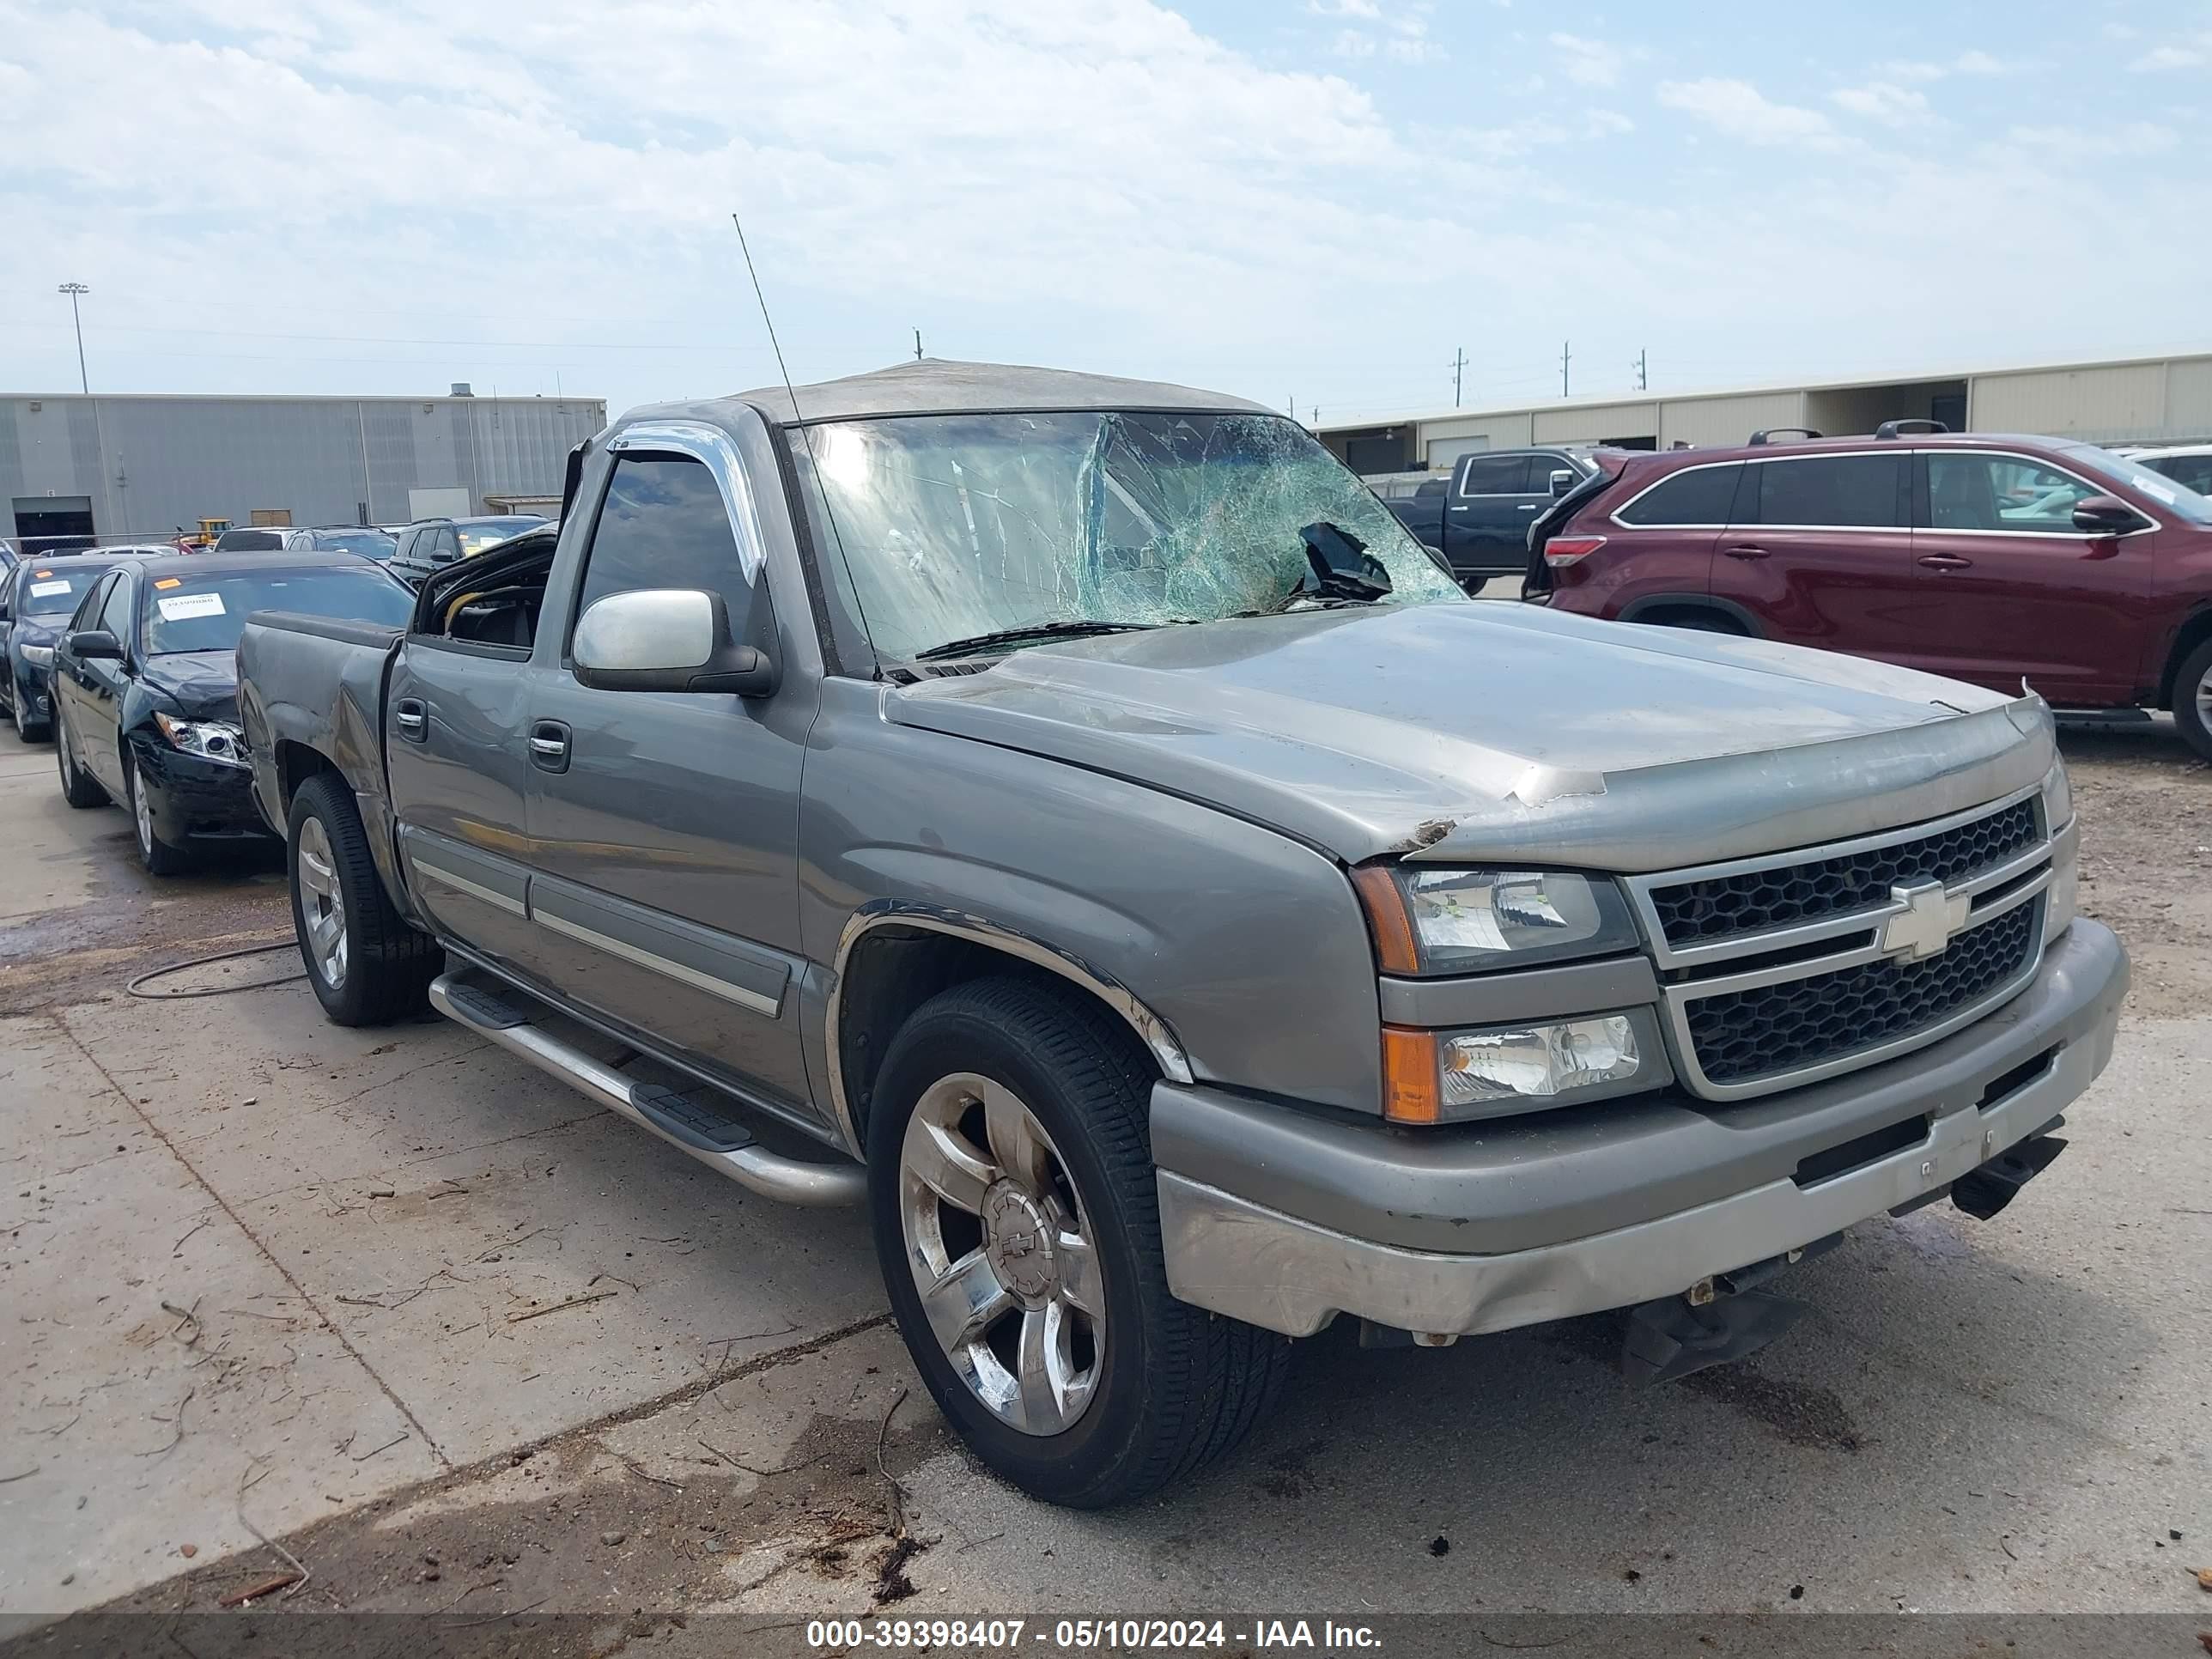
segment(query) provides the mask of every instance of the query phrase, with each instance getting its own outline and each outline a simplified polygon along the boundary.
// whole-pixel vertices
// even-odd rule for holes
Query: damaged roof
[[[1243,398],[1169,384],[1040,368],[923,358],[848,377],[799,387],[796,412],[790,392],[781,385],[738,393],[736,399],[751,406],[770,422],[780,425],[915,414],[1087,410],[1145,410],[1280,413]]]

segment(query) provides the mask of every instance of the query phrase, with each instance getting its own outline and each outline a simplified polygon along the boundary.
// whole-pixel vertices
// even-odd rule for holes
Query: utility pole
[[[1648,349],[1640,349],[1638,356],[1633,366],[1637,379],[1637,388],[1640,391],[1648,389]]]
[[[1455,409],[1461,407],[1463,371],[1467,362],[1463,346],[1456,350],[1454,364],[1454,405]]]
[[[922,361],[923,356],[921,332],[917,326],[915,330],[915,356],[917,362]]]
[[[77,349],[80,361],[81,388],[88,395],[88,375],[86,371],[82,335],[81,319],[78,309],[79,297],[92,291],[87,284],[70,281],[60,285],[58,291],[70,297]]]
[[[1562,358],[1562,398],[1571,397],[1569,374],[1571,361],[1571,342],[1563,342]]]

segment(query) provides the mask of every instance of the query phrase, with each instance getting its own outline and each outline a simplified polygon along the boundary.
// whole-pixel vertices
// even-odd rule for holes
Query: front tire
[[[77,763],[73,743],[64,723],[57,719],[55,733],[57,758],[62,793],[67,804],[74,808],[85,809],[107,805],[110,799],[105,788]]]
[[[2197,757],[2212,763],[2212,640],[2206,640],[2183,661],[2175,678],[2172,711],[2177,730]]]
[[[309,778],[296,793],[288,817],[287,861],[296,936],[310,984],[328,1018],[343,1026],[380,1025],[428,1008],[428,987],[442,965],[442,954],[433,939],[410,927],[391,903],[379,877],[355,799],[341,780],[325,772]]]
[[[144,867],[154,876],[167,877],[185,873],[198,862],[191,850],[163,840],[154,824],[151,798],[125,738],[124,744],[123,771],[126,807],[132,817],[137,845]]]
[[[937,1405],[983,1462],[1029,1495],[1074,1508],[1101,1508],[1142,1498],[1223,1456],[1249,1432],[1282,1386],[1290,1345],[1283,1337],[1183,1304],[1168,1291],[1148,1129],[1150,1071],[1121,1027],[1077,994],[1007,977],[959,985],[929,1001],[896,1034],[883,1062],[869,1126],[870,1200],[879,1259],[898,1327]]]

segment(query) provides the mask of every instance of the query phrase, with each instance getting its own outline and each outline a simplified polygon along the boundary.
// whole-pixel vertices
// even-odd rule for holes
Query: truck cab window
[[[718,483],[705,464],[686,457],[624,457],[618,459],[589,546],[576,615],[610,593],[641,589],[690,588],[715,592],[726,599],[732,635],[743,639],[750,591]]]

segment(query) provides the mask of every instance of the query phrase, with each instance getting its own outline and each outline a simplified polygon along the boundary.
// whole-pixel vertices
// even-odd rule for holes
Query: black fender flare
[[[1655,593],[1637,599],[1624,608],[1617,620],[1633,623],[1640,621],[1658,610],[1705,611],[1729,619],[1749,638],[1765,638],[1765,632],[1756,616],[1739,603],[1705,592]]]

